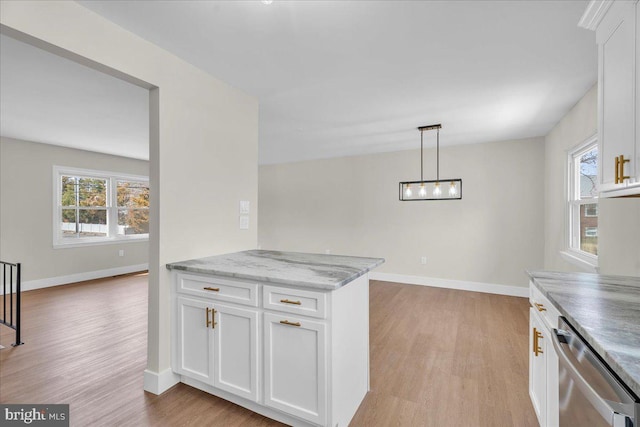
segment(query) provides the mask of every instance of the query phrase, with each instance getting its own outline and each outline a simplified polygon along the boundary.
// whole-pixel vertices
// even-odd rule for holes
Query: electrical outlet
[[[239,213],[242,214],[249,214],[250,212],[250,201],[240,201],[239,206]]]
[[[120,249],[118,253],[119,256],[122,257],[124,256],[124,250],[122,249]]]
[[[422,256],[421,259],[421,263],[422,265],[426,265],[427,263],[427,258],[426,256]]]

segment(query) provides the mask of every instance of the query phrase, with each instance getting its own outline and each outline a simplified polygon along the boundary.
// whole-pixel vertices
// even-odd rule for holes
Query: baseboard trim
[[[70,275],[27,281],[22,282],[21,288],[23,292],[38,289],[62,285],[90,280],[114,276],[148,270],[148,263],[121,267],[120,267],[74,274]],[[0,288],[0,295],[4,291]]]
[[[495,294],[522,297],[529,297],[529,288],[527,287],[486,283],[435,278],[388,273],[376,272],[369,272],[369,280],[376,280],[426,286],[462,290]]]
[[[157,395],[161,394],[180,382],[180,376],[174,373],[170,367],[159,373],[154,372],[147,369],[144,372],[144,390]]]

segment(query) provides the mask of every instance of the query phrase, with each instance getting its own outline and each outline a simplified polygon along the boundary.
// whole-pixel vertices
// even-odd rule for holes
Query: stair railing
[[[0,261],[2,268],[2,290],[3,294],[2,309],[2,315],[0,318],[0,324],[4,325],[15,330],[16,335],[15,342],[12,346],[18,346],[24,344],[21,340],[21,263],[12,263]],[[15,305],[14,302],[14,292],[15,294]]]

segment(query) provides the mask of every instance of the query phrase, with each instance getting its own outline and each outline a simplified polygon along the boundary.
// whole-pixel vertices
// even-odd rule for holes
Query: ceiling
[[[78,2],[86,7],[232,85],[258,98],[260,105],[259,154],[261,164],[419,148],[418,126],[442,122],[441,141],[442,146],[524,138],[545,135],[597,80],[597,53],[594,33],[577,27],[587,1],[275,1],[268,6],[259,1],[91,1]],[[120,136],[135,134],[129,126]],[[140,141],[148,151],[146,133]],[[3,86],[2,100],[4,122],[5,95]],[[84,103],[95,103],[95,97],[88,97]],[[429,134],[425,144],[435,144]],[[53,125],[40,120],[37,126]]]
[[[0,34],[0,136],[100,152],[141,159],[148,159],[148,103],[148,91],[144,89],[6,36]]]

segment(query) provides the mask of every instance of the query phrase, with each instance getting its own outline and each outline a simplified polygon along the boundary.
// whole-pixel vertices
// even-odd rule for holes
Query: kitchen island
[[[347,426],[369,388],[369,291],[368,272],[383,263],[384,259],[258,250],[252,250],[168,264],[173,276],[172,301],[172,370],[180,376],[182,382],[235,403],[273,419],[295,426]]]

